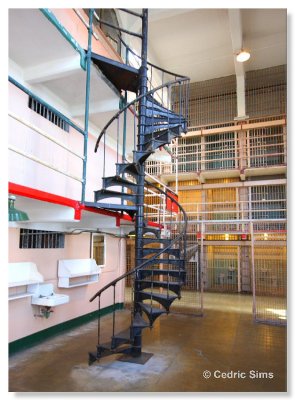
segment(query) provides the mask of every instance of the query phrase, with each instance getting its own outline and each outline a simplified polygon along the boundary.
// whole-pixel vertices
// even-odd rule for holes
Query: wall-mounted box
[[[43,276],[38,272],[36,264],[29,262],[19,262],[15,263],[8,263],[8,276],[9,296],[9,300],[15,300],[21,298],[32,296],[32,288],[44,281]]]
[[[87,285],[93,283],[98,282],[98,278],[101,270],[100,266],[97,265],[95,259],[70,259],[66,260],[59,260],[58,265],[58,276],[59,278],[58,283],[58,287],[69,288]]]

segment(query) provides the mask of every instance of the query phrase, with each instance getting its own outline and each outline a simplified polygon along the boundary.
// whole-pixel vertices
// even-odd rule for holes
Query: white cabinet
[[[58,267],[58,287],[67,288],[82,286],[90,284],[97,282],[101,269],[96,263],[95,259],[69,259],[67,260],[59,260]]]
[[[15,263],[8,263],[8,276],[9,296],[9,300],[15,300],[21,298],[32,296],[32,292],[36,287],[39,283],[44,281],[43,276],[38,272],[36,264],[29,262],[19,262]]]

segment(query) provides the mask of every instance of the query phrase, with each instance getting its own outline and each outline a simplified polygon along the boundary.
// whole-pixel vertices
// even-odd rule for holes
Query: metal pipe
[[[137,137],[137,145],[136,147],[137,151],[142,152],[144,148],[144,139],[146,119],[146,104],[147,100],[146,96],[147,90],[147,50],[148,28],[148,10],[143,8],[142,29],[142,42],[141,55],[142,63],[139,72],[139,95],[142,96],[139,102],[138,132]],[[135,241],[135,262],[136,268],[141,265],[143,257],[143,236],[144,232],[143,230],[145,221],[144,220],[144,196],[145,174],[145,168],[144,163],[138,166],[137,191],[137,199],[136,203],[137,209],[135,223],[135,232],[136,236]],[[135,276],[135,285],[134,308],[134,315],[138,312],[142,315],[142,311],[138,304],[140,300],[138,293],[140,292],[140,285],[138,282],[141,278],[141,271],[136,271]],[[140,334],[134,338],[134,344],[138,353],[141,353],[142,339],[142,335]]]
[[[138,34],[134,32],[132,32],[122,28],[119,28],[118,26],[111,24],[110,23],[99,18],[95,12],[94,14],[99,23],[110,27],[121,32],[123,32],[130,35],[140,38],[142,38],[142,35]]]
[[[76,14],[82,22],[86,27],[87,29],[89,28],[89,24],[88,23],[84,18],[80,12],[79,10],[74,8],[75,9],[73,9]],[[99,38],[97,34],[93,31],[93,33],[92,33],[96,40],[99,40]]]
[[[255,250],[254,252],[255,241],[254,234],[253,223],[251,220],[250,225],[251,245],[251,262],[252,282],[252,291],[253,299],[252,308],[253,318],[255,322],[257,314],[256,316],[257,311],[256,302],[256,290],[255,271]]]
[[[125,162],[126,158],[126,146],[127,128],[127,108],[124,112],[123,117],[123,132],[122,155],[122,161]],[[125,91],[124,98],[122,98],[122,103],[121,103],[123,107],[126,106],[127,102],[127,91]],[[127,47],[126,49],[126,64],[128,64],[129,58],[129,52]]]
[[[92,40],[92,26],[94,9],[89,9],[89,18],[88,41],[88,47],[86,57],[86,92],[85,105],[84,128],[84,147],[83,151],[84,155],[83,166],[83,180],[82,184],[81,203],[83,204],[85,201],[86,182],[87,164],[87,160],[88,138],[89,114],[89,106],[90,88],[91,66],[91,56],[92,50],[91,46]]]
[[[29,122],[25,120],[13,113],[9,112],[8,111],[8,115],[19,122],[35,131],[37,133],[51,141],[59,146],[63,148],[72,154],[81,159],[84,160],[84,157],[73,151],[53,137]]]
[[[34,99],[39,103],[46,107],[49,111],[54,113],[55,114],[65,122],[80,133],[84,135],[84,133],[83,129],[78,126],[74,123],[67,117],[56,109],[50,105],[45,101],[36,95],[17,81],[13,78],[10,76],[8,76],[8,81],[17,87],[25,93]]]
[[[85,51],[60,22],[55,16],[52,12],[52,11],[47,8],[41,8],[40,10],[43,14],[58,30],[62,35],[80,55],[80,63],[81,67],[85,70],[86,69],[85,56]]]
[[[142,14],[140,14],[130,10],[122,8],[120,8],[118,9],[124,12],[132,15],[138,17],[142,18],[143,17]]]

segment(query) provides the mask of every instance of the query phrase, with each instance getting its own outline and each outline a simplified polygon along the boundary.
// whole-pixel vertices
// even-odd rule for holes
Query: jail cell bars
[[[235,75],[199,82],[190,83],[189,117],[189,126],[204,125],[209,123],[224,122],[231,120],[235,117],[236,111],[236,86]]]
[[[265,186],[254,186],[250,188],[251,196],[251,209],[252,219],[286,219],[286,185],[267,185]]]
[[[244,222],[238,223],[238,221],[253,220],[282,219],[286,219],[287,215],[287,210],[286,187],[284,184],[255,186],[253,181],[253,186],[247,188],[229,187],[209,189],[183,190],[179,184],[179,201],[183,206],[188,215],[188,219],[192,221],[206,221],[205,233],[249,233]],[[217,221],[224,221],[223,224]]]
[[[281,221],[262,221],[250,223],[252,247],[252,260],[253,288],[253,308],[255,321],[281,325],[285,325],[287,321],[287,231],[287,221],[282,219]]]
[[[247,138],[248,145],[247,146],[247,161],[248,167],[258,167],[277,166],[281,165],[286,164],[286,155],[284,143],[284,131],[283,126],[276,126],[272,127],[264,128],[259,128],[253,129],[248,131]]]
[[[245,85],[246,87],[246,105],[247,115],[251,117],[267,115],[277,115],[286,113],[287,105],[287,66],[283,65],[258,70],[248,71],[246,73]]]
[[[204,246],[205,258],[205,264],[203,269],[204,291],[210,291],[233,292],[238,292],[238,250],[237,246]]]
[[[234,119],[236,115],[237,105],[236,80],[235,74],[230,76],[198,82],[190,83],[189,118],[189,126],[198,126],[226,122]],[[246,106],[247,114],[251,118],[258,116],[262,116],[277,115],[286,113],[287,95],[286,83],[287,79],[287,74],[286,65],[279,66],[246,72],[245,86],[246,92]],[[175,110],[178,106],[176,103]]]
[[[265,118],[265,127],[259,125],[264,123],[257,120],[250,120],[243,125],[243,130],[237,130],[234,121],[228,128],[228,132],[218,133],[211,133],[201,134],[202,130],[206,131],[208,127],[195,127],[195,131],[200,130],[199,135],[185,137],[178,139],[175,143],[170,146],[172,152],[174,156],[170,163],[151,161],[146,163],[148,173],[158,176],[177,173],[186,174],[197,172],[227,170],[239,170],[280,166],[286,166],[287,162],[286,137],[286,129],[284,121],[284,116],[278,116],[274,126],[267,126],[273,120],[272,117]],[[254,128],[252,123],[256,123],[260,126]]]
[[[255,243],[254,252],[254,269],[255,289],[253,294],[254,304],[254,317],[255,321],[272,323],[282,325],[286,325],[287,315],[287,273],[286,250],[285,246],[277,247],[271,247],[262,245],[259,243]]]
[[[198,228],[196,224],[188,222],[187,237],[186,264],[186,276],[184,285],[182,288],[181,299],[174,302],[171,308],[171,312],[177,313],[190,314],[201,316],[203,315],[203,285],[200,260],[200,244],[197,238],[198,234]]]

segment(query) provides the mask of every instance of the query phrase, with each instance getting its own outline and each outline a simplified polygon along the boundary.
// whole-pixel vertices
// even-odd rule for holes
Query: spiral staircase
[[[146,179],[144,163],[156,150],[166,145],[187,131],[188,96],[189,78],[171,73],[152,64],[147,61],[147,11],[145,8],[141,14],[136,14],[142,21],[142,50],[140,60],[141,66],[137,69],[126,64],[113,61],[92,53],[92,60],[120,91],[134,91],[137,97],[120,109],[107,124],[101,132],[96,143],[95,152],[103,138],[104,144],[109,131],[113,126],[118,126],[117,139],[120,135],[119,126],[125,125],[119,123],[120,119],[126,117],[126,111],[132,109],[135,117],[133,161],[128,161],[124,154],[122,158],[117,154],[116,172],[114,176],[102,176],[102,188],[94,192],[94,202],[86,202],[84,205],[127,214],[135,221],[135,253],[136,264],[133,269],[120,276],[98,291],[89,301],[98,300],[98,315],[100,315],[102,297],[107,290],[113,290],[113,320],[109,341],[101,344],[101,321],[98,317],[98,341],[95,352],[89,352],[89,365],[108,355],[120,353],[141,363],[150,356],[142,352],[142,333],[144,329],[152,327],[154,323],[161,315],[169,312],[173,302],[181,297],[181,289],[185,282],[186,274],[186,239],[187,217],[184,210],[175,197]],[[165,198],[177,215],[177,219],[166,217],[165,236],[160,226],[150,226],[145,205],[145,188],[151,188]],[[117,289],[127,277],[132,279],[132,301],[129,328],[117,333],[116,307]],[[148,68],[152,74],[163,77],[159,86],[153,87],[147,73]],[[104,150],[104,166],[106,162]],[[173,103],[175,109],[170,109]]]

